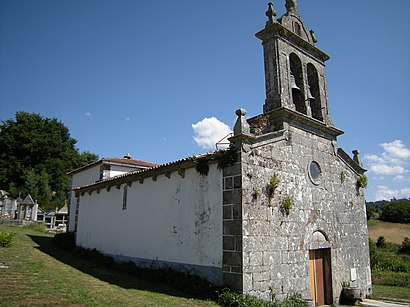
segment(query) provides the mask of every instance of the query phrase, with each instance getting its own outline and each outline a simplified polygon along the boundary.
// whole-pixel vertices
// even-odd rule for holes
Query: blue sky
[[[13,118],[16,111],[36,112],[46,117],[56,117],[67,126],[81,151],[91,151],[102,157],[119,157],[129,152],[135,159],[163,163],[211,150],[206,146],[215,142],[207,137],[206,131],[225,133],[234,124],[236,108],[246,108],[250,117],[261,114],[265,96],[262,46],[254,34],[264,27],[268,0],[208,0],[204,1],[182,0],[167,1],[127,0],[0,0],[0,120]],[[359,149],[369,178],[369,187],[365,193],[368,200],[397,197],[410,197],[410,101],[409,97],[410,65],[409,55],[410,45],[410,0],[299,0],[299,11],[308,29],[314,29],[319,41],[317,46],[331,56],[326,68],[330,109],[335,125],[346,133],[338,138],[338,145],[350,154],[353,149]],[[276,0],[273,4],[279,15],[285,14],[284,0]]]

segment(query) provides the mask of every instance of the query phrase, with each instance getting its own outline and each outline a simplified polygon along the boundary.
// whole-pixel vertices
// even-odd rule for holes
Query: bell
[[[291,72],[290,85],[291,83],[291,87],[292,91],[294,89],[300,91],[300,88],[297,86],[294,75]]]
[[[310,86],[308,86],[308,91],[307,95],[308,93],[308,98],[309,100],[313,100],[314,102],[315,98],[312,94],[310,88]]]

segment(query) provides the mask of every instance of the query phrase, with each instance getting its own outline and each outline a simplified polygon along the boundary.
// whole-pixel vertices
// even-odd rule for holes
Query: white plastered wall
[[[95,182],[99,180],[100,172],[100,164],[99,164],[92,167],[77,173],[74,173],[71,178],[71,189]],[[75,213],[76,200],[75,193],[71,191],[70,201],[69,216],[69,220],[68,231],[74,231]]]
[[[165,175],[158,175],[156,182],[151,178],[144,179],[143,184],[135,180],[127,189],[127,209],[123,210],[123,194],[125,183],[118,188],[113,185],[109,191],[102,188],[98,194],[96,190],[90,195],[86,192],[80,199],[80,205],[77,234],[77,245],[87,248],[94,248],[106,254],[195,265],[222,268],[222,178],[221,171],[213,163],[207,176],[202,176],[193,168],[186,170],[184,179],[174,171],[168,179]]]

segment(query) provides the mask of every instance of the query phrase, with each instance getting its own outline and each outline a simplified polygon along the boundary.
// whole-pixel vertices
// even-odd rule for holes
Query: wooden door
[[[310,265],[310,275],[311,297],[315,303],[315,306],[320,306],[333,303],[332,302],[331,271],[330,268],[330,249],[318,249],[309,251]]]

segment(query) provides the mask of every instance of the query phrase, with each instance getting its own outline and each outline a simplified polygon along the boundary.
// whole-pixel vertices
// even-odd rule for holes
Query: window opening
[[[76,199],[75,216],[74,231],[77,232],[78,222],[79,207],[80,205],[80,197],[77,197]]]
[[[127,188],[128,188],[126,184],[124,187],[123,194],[122,209],[122,210],[126,210],[127,208]]]
[[[302,69],[302,65],[301,61],[297,55],[292,52],[289,57],[290,63],[290,84],[292,97],[292,101],[295,106],[296,111],[307,115],[306,103],[305,105],[304,96],[303,78]]]
[[[321,174],[321,170],[320,165],[315,161],[311,161],[313,162],[310,162],[308,170],[309,176],[309,177],[314,184],[316,185],[320,184]]]
[[[294,32],[299,36],[301,36],[301,27],[299,23],[295,22],[294,23]]]
[[[312,117],[318,120],[323,121],[323,111],[321,103],[318,78],[318,74],[316,69],[314,65],[310,63],[307,64],[308,86],[308,98],[312,114]]]

